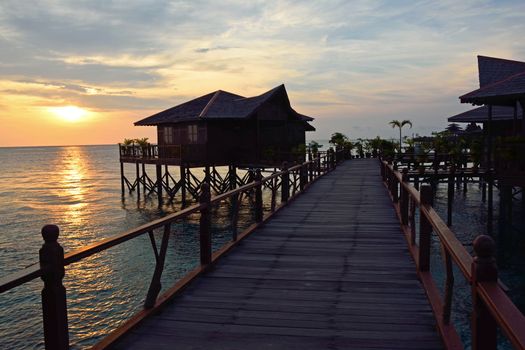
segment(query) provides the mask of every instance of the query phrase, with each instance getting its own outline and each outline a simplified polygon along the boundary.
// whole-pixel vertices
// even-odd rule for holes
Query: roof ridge
[[[208,102],[199,115],[198,118],[203,118],[211,107],[211,106],[217,98],[221,91],[222,90],[217,90]]]
[[[524,61],[520,61],[508,59],[496,57],[480,55],[477,55],[478,59],[481,58],[485,58],[497,60],[510,62],[515,63],[519,63],[525,65],[525,63]]]

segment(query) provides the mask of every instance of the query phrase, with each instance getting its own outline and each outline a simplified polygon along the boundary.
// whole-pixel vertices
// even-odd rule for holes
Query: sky
[[[133,122],[170,107],[219,89],[247,96],[255,96],[284,83],[294,110],[315,118],[316,132],[307,134],[307,139],[328,139],[333,132],[342,132],[351,138],[398,137],[398,132],[387,123],[393,119],[413,121],[413,129],[404,129],[404,135],[426,135],[446,128],[448,117],[473,107],[459,103],[459,96],[478,87],[477,54],[525,61],[524,21],[525,1],[445,0],[436,1],[364,0],[327,1],[216,1],[204,0],[182,1],[113,1],[1,0],[0,5],[0,146],[115,144],[126,138],[148,137],[156,143],[155,127],[134,127]]]

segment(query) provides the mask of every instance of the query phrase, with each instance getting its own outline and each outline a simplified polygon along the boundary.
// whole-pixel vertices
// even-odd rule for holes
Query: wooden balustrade
[[[210,193],[210,186],[206,183],[202,184],[198,203],[174,213],[114,236],[89,245],[64,255],[63,248],[58,244],[59,228],[53,225],[44,226],[42,233],[45,242],[40,251],[40,266],[33,266],[0,279],[0,294],[40,277],[44,282],[44,288],[42,292],[43,323],[46,350],[69,349],[66,296],[66,290],[62,283],[66,266],[145,234],[149,235],[156,264],[144,304],[144,311],[139,313],[126,322],[102,342],[101,349],[116,340],[119,334],[127,331],[157,307],[164,303],[223,254],[236,245],[240,238],[244,238],[263,222],[305,190],[315,181],[337,165],[334,154],[320,153],[318,158],[288,168],[286,163],[282,170],[263,179],[260,170],[256,170],[253,182],[213,197]],[[162,272],[164,268],[170,233],[171,224],[184,219],[196,212],[200,213],[199,229],[200,245],[200,266],[178,282],[160,297]],[[232,241],[224,246],[217,252],[213,253],[211,243],[211,206],[225,200],[231,200],[233,213],[232,218]],[[237,223],[243,195],[255,190],[255,223],[242,233],[239,238],[237,231]],[[263,204],[263,184],[274,184],[271,190],[271,199],[270,212],[264,215]],[[164,229],[159,249],[155,242],[154,229]],[[281,204],[276,206],[277,185],[279,178],[281,187]],[[290,184],[295,191],[290,197]],[[330,164],[323,168],[320,168],[320,164]],[[294,174],[291,182],[290,174]]]
[[[462,349],[463,345],[454,327],[450,322],[452,298],[454,285],[453,263],[457,266],[472,288],[472,350],[491,349],[497,349],[496,336],[498,326],[516,349],[525,349],[525,318],[505,293],[497,280],[497,268],[495,262],[495,244],[490,236],[480,235],[473,242],[475,257],[471,256],[455,235],[432,207],[432,188],[427,185],[422,185],[419,191],[409,184],[407,177],[385,161],[380,161],[382,179],[390,194],[397,213],[411,253],[416,263],[416,268],[436,318],[438,328],[447,349]],[[432,232],[439,238],[445,269],[444,296],[440,294],[430,270],[430,249]],[[416,240],[415,208],[419,208],[419,241]],[[399,201],[395,200],[399,189]]]

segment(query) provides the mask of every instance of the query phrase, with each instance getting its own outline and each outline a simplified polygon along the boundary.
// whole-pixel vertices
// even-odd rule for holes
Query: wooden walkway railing
[[[472,349],[497,349],[497,330],[498,326],[516,349],[525,349],[525,317],[515,306],[498,283],[498,275],[495,257],[495,244],[490,236],[480,235],[473,242],[475,257],[471,256],[455,235],[432,207],[432,188],[428,185],[422,185],[419,191],[409,184],[406,169],[401,173],[382,160],[380,164],[383,180],[388,188],[396,209],[412,255],[416,263],[416,267],[434,312],[439,330],[447,349],[462,349],[463,345],[454,327],[450,322],[452,298],[454,284],[453,263],[457,266],[466,280],[471,285],[473,310],[471,322],[472,336]],[[444,295],[440,295],[436,282],[430,271],[431,235],[433,231],[441,244],[446,273]],[[419,222],[416,222],[416,211],[419,211]],[[415,234],[418,226],[419,235]]]
[[[203,184],[199,202],[182,210],[123,233],[92,244],[64,255],[63,249],[58,242],[59,228],[54,225],[47,225],[42,228],[42,235],[45,242],[40,250],[40,263],[0,279],[0,294],[40,277],[45,282],[42,294],[43,324],[45,346],[47,350],[60,350],[69,348],[69,340],[66,295],[66,290],[62,283],[65,272],[65,267],[142,235],[149,234],[156,263],[144,305],[144,310],[138,313],[119,328],[118,332],[125,332],[172,296],[183,286],[206,269],[213,261],[236,245],[241,238],[247,235],[307,188],[315,180],[334,169],[341,158],[337,152],[330,151],[314,159],[288,168],[264,178],[259,171],[256,172],[255,181],[220,195],[211,197],[209,185]],[[191,272],[160,296],[161,286],[160,281],[164,267],[170,232],[171,224],[184,219],[195,213],[200,213],[200,266]],[[229,199],[233,208],[232,241],[224,246],[218,251],[212,254],[210,226],[210,206]],[[243,196],[249,195],[250,192],[254,192],[255,202],[255,222],[241,234],[237,235],[237,222]],[[263,187],[271,190],[271,203],[269,212],[263,213]],[[154,233],[157,228],[163,230],[162,239],[158,248]],[[279,189],[281,196],[279,205],[276,197]],[[115,338],[111,336],[104,341],[109,343]]]

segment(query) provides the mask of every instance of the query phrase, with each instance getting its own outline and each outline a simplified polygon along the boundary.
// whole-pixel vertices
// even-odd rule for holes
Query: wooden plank
[[[443,346],[436,331],[432,312],[417,276],[394,210],[382,185],[376,160],[364,159],[347,162],[309,187],[308,192],[289,204],[217,262],[213,269],[198,277],[183,291],[155,315],[151,316],[113,345],[117,349],[195,349],[199,348],[230,349],[439,349]]]

